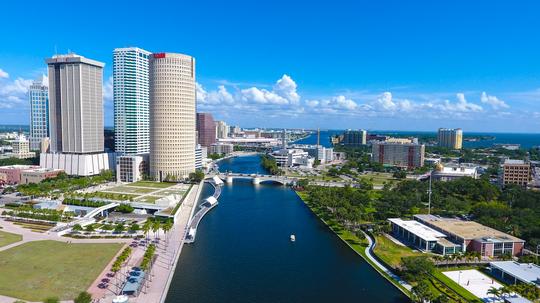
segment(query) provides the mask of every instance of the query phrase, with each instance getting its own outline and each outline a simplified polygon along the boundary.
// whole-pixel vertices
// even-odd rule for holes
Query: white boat
[[[291,242],[295,242],[296,238],[294,234],[291,234],[290,236],[290,240]]]

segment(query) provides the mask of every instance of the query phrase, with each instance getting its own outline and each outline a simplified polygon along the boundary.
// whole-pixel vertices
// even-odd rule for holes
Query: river
[[[186,302],[208,303],[213,302],[364,302],[386,303],[409,302],[407,298],[337,237],[306,207],[292,189],[276,184],[262,184],[254,187],[249,180],[235,180],[233,185],[225,185],[219,200],[220,204],[203,219],[198,229],[196,243],[184,247],[167,298],[167,303]],[[247,173],[264,172],[257,155],[227,159],[220,163],[220,170]],[[207,185],[200,198],[205,198],[213,192]],[[296,236],[296,242],[290,242],[289,237],[293,232]]]

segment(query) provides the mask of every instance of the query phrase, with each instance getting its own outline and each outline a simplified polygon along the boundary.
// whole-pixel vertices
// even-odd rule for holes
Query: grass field
[[[145,188],[130,186],[117,186],[119,187],[115,187],[104,190],[104,192],[119,192],[131,194],[144,194],[149,193],[155,191],[155,189],[153,188]]]
[[[86,290],[97,277],[122,246],[122,244],[71,244],[54,241],[37,241],[23,244],[5,251],[0,252],[0,294],[25,300],[40,301],[48,297],[56,296],[63,300],[73,299],[82,291]]]
[[[106,199],[123,201],[125,200],[134,199],[138,197],[139,197],[139,195],[131,194],[125,194],[113,193],[102,191],[94,193],[94,195],[97,197]]]
[[[22,240],[22,236],[20,235],[6,232],[0,231],[0,247],[1,247],[17,242]]]
[[[373,174],[368,174],[359,176],[359,178],[364,179],[371,181],[372,181],[374,186],[381,186],[385,183],[393,182],[397,182],[402,181],[394,178],[393,179],[392,174],[386,173],[371,173]]]
[[[393,242],[385,236],[381,235],[382,236],[375,236],[376,241],[376,245],[374,249],[374,253],[387,264],[392,267],[397,268],[400,264],[401,258],[406,257],[427,255],[420,252],[415,252],[410,248],[405,246],[401,246]]]
[[[163,197],[157,196],[144,196],[144,197],[134,200],[134,202],[147,203],[155,204],[155,201]]]
[[[125,185],[128,186],[142,187],[161,188],[167,188],[176,185],[175,183],[154,182],[150,181],[139,181],[137,182],[132,183]]]

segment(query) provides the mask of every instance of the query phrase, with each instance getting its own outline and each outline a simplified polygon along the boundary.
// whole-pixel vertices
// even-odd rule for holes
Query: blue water
[[[467,141],[463,142],[464,147],[474,148],[475,147],[490,147],[496,144],[520,144],[522,148],[526,148],[527,149],[536,146],[540,146],[540,133],[492,133],[465,132],[464,136],[491,136],[496,138],[493,140],[486,140],[473,142]],[[378,134],[382,134],[398,136],[407,136],[430,135],[436,136],[436,132],[390,131],[369,131],[369,133]],[[320,144],[326,147],[331,147],[331,142],[330,140],[331,136],[337,135],[343,133],[343,130],[329,130],[320,132]],[[297,142],[299,144],[316,144],[317,140],[316,134],[312,134],[312,135]]]
[[[235,180],[233,185],[225,185],[217,207],[203,219],[198,229],[196,243],[184,247],[166,302],[198,302],[202,303],[219,302],[258,302],[262,303],[281,302],[365,302],[388,303],[409,302],[407,298],[373,269],[337,237],[309,210],[292,190],[286,187],[274,184],[253,186],[249,180]],[[220,165],[221,169],[244,173],[262,172],[257,155],[224,160]],[[293,243],[288,239],[291,233],[296,234],[297,241]]]

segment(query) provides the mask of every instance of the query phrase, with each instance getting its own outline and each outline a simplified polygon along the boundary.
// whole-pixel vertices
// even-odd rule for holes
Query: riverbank
[[[394,274],[388,269],[380,263],[370,254],[375,244],[375,242],[364,232],[365,238],[360,240],[360,238],[344,228],[338,223],[332,220],[325,220],[322,211],[316,207],[312,207],[306,200],[306,195],[295,190],[296,193],[308,208],[333,232],[346,244],[359,255],[377,271],[382,276],[390,282],[408,297],[411,297],[410,286]]]

